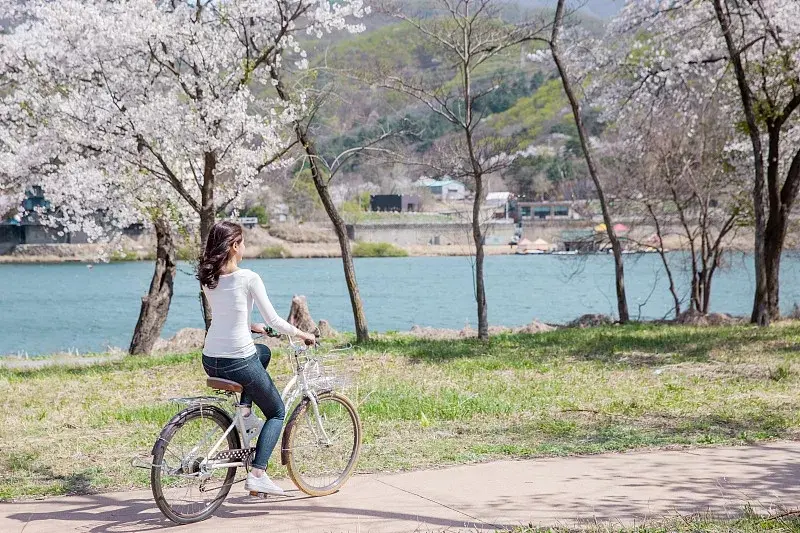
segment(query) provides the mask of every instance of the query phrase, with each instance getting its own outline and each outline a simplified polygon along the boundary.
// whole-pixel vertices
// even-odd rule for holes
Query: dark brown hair
[[[227,221],[222,221],[214,224],[211,229],[198,268],[197,278],[203,285],[213,289],[217,287],[222,270],[230,258],[233,245],[238,242],[242,242],[242,228],[238,224]]]

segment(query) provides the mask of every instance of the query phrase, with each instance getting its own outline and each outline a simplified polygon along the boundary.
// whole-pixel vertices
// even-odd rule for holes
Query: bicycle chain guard
[[[209,460],[213,461],[217,461],[225,459],[228,460],[236,460],[246,462],[255,454],[255,447],[250,448],[242,449],[234,449],[219,451],[214,457]]]

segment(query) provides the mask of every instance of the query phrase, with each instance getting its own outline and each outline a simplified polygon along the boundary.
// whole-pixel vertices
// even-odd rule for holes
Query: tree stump
[[[323,319],[319,321],[318,326],[317,326],[319,330],[321,338],[328,338],[335,337],[338,333],[333,329],[328,321]]]
[[[317,326],[310,313],[306,297],[301,295],[295,295],[292,299],[289,315],[286,321],[303,331],[311,333],[314,332]]]

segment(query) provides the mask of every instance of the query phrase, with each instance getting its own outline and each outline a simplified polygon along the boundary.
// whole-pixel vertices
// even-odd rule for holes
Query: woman
[[[267,346],[254,344],[250,332],[266,334],[266,325],[261,323],[249,324],[250,314],[254,303],[267,323],[275,329],[285,334],[313,341],[314,336],[301,331],[278,316],[270,302],[260,276],[250,270],[238,268],[245,250],[242,228],[235,223],[224,221],[215,224],[211,229],[199,267],[197,276],[211,307],[212,321],[205,340],[202,359],[205,371],[210,376],[239,382],[243,387],[241,398],[246,431],[253,434],[260,428],[255,456],[244,487],[249,491],[279,495],[285,494],[265,473],[267,463],[282,430],[285,408],[279,393],[266,370],[272,354]],[[250,411],[254,400],[267,419],[264,423]]]

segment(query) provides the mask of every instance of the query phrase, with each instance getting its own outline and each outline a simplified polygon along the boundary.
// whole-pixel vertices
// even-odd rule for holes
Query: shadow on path
[[[261,500],[243,496],[234,496],[228,498],[209,520],[265,518],[264,527],[276,531],[275,527],[269,527],[269,515],[275,513],[301,513],[309,522],[332,521],[345,517],[356,521],[358,517],[382,520],[407,522],[410,530],[419,525],[450,529],[467,529],[473,531],[491,531],[511,529],[520,524],[491,524],[473,520],[465,516],[463,520],[405,512],[398,512],[337,505],[330,506],[324,505],[324,498],[301,496],[270,500]],[[42,521],[60,522],[65,529],[75,529],[66,522],[82,523],[81,531],[96,533],[130,533],[142,531],[153,531],[174,527],[185,527],[171,522],[160,513],[152,499],[142,498],[119,500],[99,494],[79,497],[81,501],[71,505],[65,505],[63,500],[52,502],[62,509],[42,510],[48,506],[48,501],[16,502],[14,506],[31,506],[31,512],[20,511],[6,516],[10,520],[18,521],[21,526]],[[238,531],[240,527],[234,521],[230,526]]]

